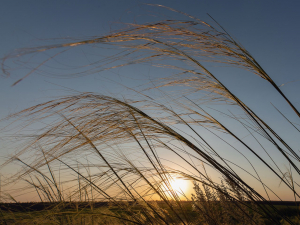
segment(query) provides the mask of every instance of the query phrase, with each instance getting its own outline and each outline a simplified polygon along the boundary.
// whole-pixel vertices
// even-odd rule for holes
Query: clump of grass
[[[262,216],[259,212],[258,206],[254,204],[248,196],[244,193],[240,187],[229,181],[225,179],[226,185],[222,181],[222,185],[216,188],[213,188],[207,185],[203,184],[203,191],[197,183],[194,184],[195,195],[193,195],[192,199],[194,203],[194,210],[198,212],[204,216],[199,218],[199,224],[264,224]]]
[[[154,89],[176,86],[185,86],[189,90],[178,100],[166,94],[169,101],[168,105],[162,103],[141,92],[138,99],[120,99],[93,93],[83,93],[64,97],[34,106],[12,115],[7,118],[26,118],[24,127],[33,125],[33,122],[44,122],[48,124],[32,136],[32,141],[4,165],[15,162],[23,166],[22,170],[6,181],[5,186],[22,179],[34,189],[42,202],[58,202],[63,209],[69,200],[75,202],[88,201],[91,212],[95,211],[94,203],[98,201],[108,202],[118,209],[105,213],[97,210],[98,214],[128,224],[198,224],[198,222],[206,224],[263,224],[262,217],[278,225],[277,215],[281,213],[271,203],[271,197],[281,200],[274,188],[269,187],[256,165],[265,170],[285,186],[285,190],[294,196],[295,200],[299,197],[297,179],[300,172],[298,165],[300,158],[298,154],[271,125],[266,122],[240,99],[211,72],[204,66],[204,62],[224,63],[247,70],[269,82],[288,103],[292,110],[299,116],[299,112],[249,52],[230,36],[220,25],[216,28],[200,20],[190,16],[188,21],[170,20],[140,25],[134,24],[129,29],[93,39],[63,44],[20,50],[18,56],[61,48],[73,48],[84,45],[114,45],[125,50],[113,57],[108,57],[104,63],[111,69],[135,63],[153,62],[156,66],[179,70],[179,74],[159,80],[157,86],[148,88]],[[186,192],[182,195],[173,189],[171,182],[175,175],[195,182],[193,203],[182,200],[191,200]],[[220,108],[212,110],[203,106],[199,100],[205,99],[206,103],[224,103],[243,116],[228,113]],[[221,147],[226,145],[227,149],[240,157],[247,165],[239,163],[237,158],[224,154]],[[282,160],[290,166],[288,177],[280,164]],[[223,183],[210,177],[209,172],[222,177]],[[241,134],[241,130],[252,138],[250,142],[245,141]],[[293,224],[293,221],[284,215],[280,215],[285,223]],[[131,59],[128,63],[116,64],[116,59]],[[191,210],[192,204],[199,213],[196,219]],[[100,67],[96,66],[86,73],[98,72]],[[36,68],[17,81],[15,85],[33,72]],[[69,220],[61,223],[72,223],[73,217],[64,217]],[[235,125],[231,125],[224,121],[224,116]],[[80,209],[76,205],[76,215],[80,216]],[[275,160],[273,155],[275,151],[280,158]],[[192,99],[185,94],[193,93]],[[21,159],[27,153],[27,160]],[[160,205],[153,200],[161,200]],[[38,67],[46,63],[44,60]]]

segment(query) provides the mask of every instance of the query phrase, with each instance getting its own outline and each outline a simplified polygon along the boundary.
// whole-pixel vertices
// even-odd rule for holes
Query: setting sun
[[[185,193],[188,187],[188,182],[187,180],[179,179],[174,178],[170,183],[173,190],[177,192],[178,193],[183,193],[181,192]]]

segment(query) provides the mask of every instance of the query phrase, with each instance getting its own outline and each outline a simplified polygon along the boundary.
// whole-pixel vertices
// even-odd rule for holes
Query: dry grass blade
[[[134,64],[152,62],[154,66],[180,71],[177,74],[162,78],[146,89],[160,90],[169,87],[180,86],[175,95],[163,93],[169,103],[165,104],[141,92],[135,91],[140,95],[132,100],[116,98],[95,93],[83,93],[64,97],[36,105],[17,113],[10,115],[5,119],[13,120],[9,127],[23,119],[22,128],[33,127],[37,130],[35,134],[24,134],[32,140],[1,166],[16,162],[22,164],[22,169],[5,181],[3,187],[8,187],[18,181],[23,181],[35,191],[42,202],[60,202],[55,210],[66,205],[68,199],[76,204],[76,214],[80,215],[78,204],[84,200],[89,202],[90,211],[94,214],[96,202],[105,202],[109,213],[101,212],[102,216],[113,218],[124,224],[196,224],[200,223],[207,224],[262,224],[267,220],[273,224],[280,224],[279,218],[290,224],[294,224],[292,219],[285,215],[269,200],[273,197],[281,200],[277,191],[270,188],[266,180],[259,171],[258,167],[271,177],[284,184],[284,190],[293,195],[296,201],[300,196],[298,189],[297,180],[300,174],[299,163],[300,157],[293,144],[289,143],[280,130],[276,130],[240,99],[205,66],[205,62],[223,63],[249,70],[270,83],[290,105],[299,117],[299,112],[247,50],[230,36],[218,23],[220,30],[200,20],[183,13],[191,21],[169,20],[139,25],[133,23],[129,29],[96,38],[81,41],[21,50],[11,57],[24,57],[29,54],[55,50],[54,54],[16,82],[17,83],[58,55],[77,46],[90,45],[109,45],[114,49],[122,47],[121,51],[115,55],[93,62],[87,70],[79,72],[75,75],[94,73]],[[176,175],[194,182],[194,194],[191,202],[186,193],[182,193],[174,188],[172,181]],[[201,102],[210,103],[226,103],[215,109],[202,107]],[[289,173],[283,173],[282,162],[290,164]],[[224,105],[233,108],[235,113],[228,114]],[[192,92],[193,100],[183,94]],[[64,216],[70,225],[72,217]],[[36,129],[42,123],[47,125]],[[219,175],[221,182],[215,180]],[[9,73],[3,66],[3,72]],[[57,210],[51,214],[57,216]],[[128,61],[121,63],[120,59]],[[209,174],[214,174],[214,180]],[[159,204],[153,200],[160,200]]]

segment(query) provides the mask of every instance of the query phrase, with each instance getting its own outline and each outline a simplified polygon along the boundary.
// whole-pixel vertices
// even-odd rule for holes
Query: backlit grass
[[[280,111],[290,110],[295,116],[292,120],[298,120],[300,115],[296,107],[282,91],[252,55],[217,23],[213,26],[196,18],[187,15],[187,20],[168,20],[144,24],[133,24],[127,29],[104,36],[75,42],[20,50],[4,60],[26,57],[46,51],[53,55],[14,83],[15,85],[60,54],[81,46],[110,46],[117,53],[92,63],[74,75],[87,74],[136,64],[143,65],[148,63],[158,68],[166,69],[173,74],[152,81],[144,90],[135,90],[135,96],[112,97],[96,93],[78,93],[39,104],[7,117],[20,129],[36,127],[32,134],[25,133],[23,137],[31,140],[4,164],[16,163],[23,168],[3,182],[7,192],[14,183],[19,183],[17,192],[35,193],[40,202],[54,202],[55,207],[36,212],[4,212],[3,221],[21,221],[26,224],[33,220],[38,224],[224,224],[297,224],[297,215],[288,215],[273,204],[271,200],[283,201],[288,196],[296,201],[298,197],[299,156],[297,146],[298,125]],[[257,75],[265,85],[272,88],[277,100],[285,100],[285,108],[262,113],[261,109],[251,107],[231,90],[237,83],[233,80],[221,81],[226,74],[214,74],[205,64],[224,65],[241,68],[250,79],[255,79]],[[150,95],[151,91],[163,93],[163,98],[157,99]],[[80,202],[89,202],[88,210],[77,206]],[[189,182],[189,188],[178,185],[180,179]],[[64,208],[69,202],[73,202],[75,208],[69,211]],[[275,120],[275,116],[288,126],[281,128]],[[97,202],[107,202],[107,207],[94,207]],[[6,201],[12,200],[16,192],[9,192]]]

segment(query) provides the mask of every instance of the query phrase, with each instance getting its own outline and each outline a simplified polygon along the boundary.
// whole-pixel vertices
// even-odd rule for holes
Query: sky
[[[294,89],[298,81],[290,83],[298,78],[299,56],[299,28],[299,15],[297,11],[300,3],[296,1],[192,1],[142,1],[130,0],[120,1],[115,0],[111,1],[89,1],[87,5],[80,1],[6,1],[1,9],[1,34],[0,38],[1,50],[1,57],[5,57],[18,48],[31,47],[53,43],[53,39],[60,38],[81,38],[106,34],[112,29],[122,27],[122,23],[131,23],[135,21],[145,22],[149,18],[155,21],[154,12],[158,12],[167,17],[176,15],[168,11],[145,5],[142,3],[158,4],[165,5],[197,17],[208,22],[212,22],[207,13],[211,15],[251,53],[255,56],[257,60],[273,78],[278,85],[288,83],[284,90],[288,92],[289,88]],[[34,104],[42,98],[58,94],[59,88],[53,84],[61,84],[79,91],[99,91],[102,80],[92,86],[90,80],[94,80],[101,76],[99,74],[81,79],[72,79],[64,80],[51,78],[34,74],[15,86],[10,86],[25,72],[16,70],[17,65],[12,65],[11,75],[7,77],[3,74],[0,85],[2,109],[0,113],[1,117]]]
[[[281,1],[267,0],[240,1],[234,0],[181,0],[175,1],[171,0],[149,1],[140,0],[82,1],[62,1],[58,0],[46,1],[31,0],[25,1],[11,0],[13,1],[5,1],[0,9],[0,58],[6,57],[17,49],[31,47],[47,45],[76,38],[81,39],[108,34],[112,30],[121,28],[127,23],[142,23],[150,21],[154,21],[158,18],[176,18],[176,14],[165,9],[151,6],[145,4],[158,4],[173,8],[189,14],[207,22],[213,23],[207,13],[216,20],[253,55],[278,85],[283,85],[282,89],[295,105],[300,109],[300,101],[297,93],[300,80],[299,73],[300,44],[299,40],[300,32],[299,28],[300,16],[299,12],[300,2],[296,0]],[[124,70],[124,74],[119,73],[104,72],[82,77],[65,79],[46,76],[41,72],[40,74],[33,73],[21,82],[14,86],[11,85],[26,74],[24,70],[18,68],[18,64],[11,61],[6,65],[10,67],[10,75],[2,74],[0,81],[0,118],[4,118],[11,113],[17,112],[23,109],[56,97],[68,94],[70,90],[85,92],[93,92],[122,96],[122,87],[116,88],[116,83],[121,83],[133,87],[146,80],[149,75],[145,72],[145,78],[135,77],[136,80],[125,81],[128,71]],[[240,74],[233,74],[235,84],[242,83],[258,89],[249,103],[255,105],[258,98],[268,95],[271,89],[261,87],[256,83],[258,78],[251,80],[245,80]],[[232,85],[232,90],[247,100],[249,92],[241,85]],[[2,147],[0,153],[2,157],[11,153]],[[80,58],[73,56],[69,56],[74,58],[74,66]],[[284,111],[293,118],[293,111]],[[284,102],[278,102],[279,106],[284,105]],[[219,77],[222,81],[226,82],[225,78]],[[80,49],[77,54],[82,56]],[[219,68],[211,68],[216,70],[218,73]]]

